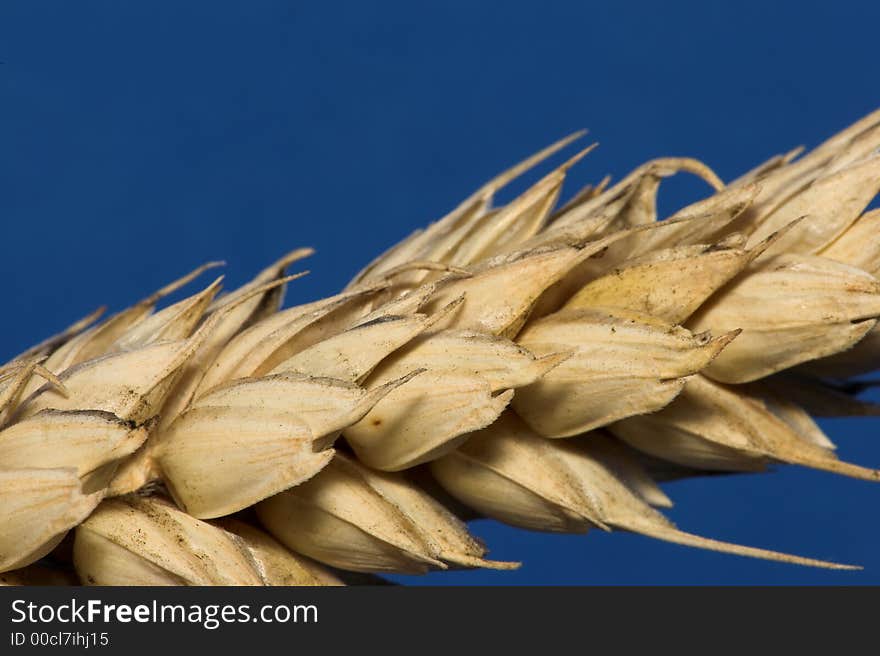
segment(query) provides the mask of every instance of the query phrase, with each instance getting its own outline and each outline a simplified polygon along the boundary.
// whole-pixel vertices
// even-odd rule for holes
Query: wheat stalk
[[[312,252],[296,249],[239,289],[220,296],[221,278],[186,299],[157,310],[160,301],[217,263],[206,265],[107,320],[93,314],[0,367],[0,580],[6,584],[339,585],[349,572],[412,573],[463,567],[513,568],[518,564],[486,560],[486,548],[469,533],[461,517],[486,516],[523,528],[546,531],[625,530],[696,547],[819,567],[851,567],[693,536],[677,528],[656,509],[672,505],[658,481],[713,472],[759,471],[774,463],[791,463],[870,480],[880,479],[879,471],[840,461],[813,415],[876,415],[879,409],[854,397],[839,381],[880,366],[880,211],[865,211],[880,188],[880,110],[857,122],[805,155],[781,154],[726,186],[704,163],[682,157],[648,161],[611,187],[606,179],[556,207],[567,170],[592,149],[588,147],[503,207],[492,205],[496,191],[583,135],[565,138],[488,182],[445,217],[401,242],[368,265],[341,294],[281,310],[288,267]],[[713,194],[659,222],[655,200],[661,180],[682,171],[701,177]]]

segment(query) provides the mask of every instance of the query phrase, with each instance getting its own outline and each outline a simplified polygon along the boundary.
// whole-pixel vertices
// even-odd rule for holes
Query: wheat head
[[[858,399],[845,381],[880,366],[880,210],[866,210],[880,189],[880,116],[877,110],[805,154],[786,152],[726,185],[705,164],[689,158],[662,158],[643,164],[612,186],[606,179],[557,206],[566,171],[593,148],[584,149],[504,206],[492,203],[498,190],[582,136],[568,136],[489,181],[443,218],[414,233],[371,262],[338,295],[282,310],[288,268],[312,252],[293,250],[240,288],[221,295],[221,278],[185,299],[158,309],[162,300],[217,264],[210,262],[106,320],[94,313],[0,367],[0,582],[7,584],[209,585],[342,585],[359,573],[419,573],[446,568],[515,568],[519,564],[488,560],[486,547],[470,534],[464,520],[483,516],[538,531],[624,530],[695,547],[816,567],[852,567],[723,542],[683,532],[660,512],[672,504],[659,482],[714,472],[753,472],[786,462],[876,482],[880,471],[841,461],[814,416],[876,416],[878,407]],[[662,179],[682,171],[700,177],[713,189],[710,196],[659,221],[655,199]]]

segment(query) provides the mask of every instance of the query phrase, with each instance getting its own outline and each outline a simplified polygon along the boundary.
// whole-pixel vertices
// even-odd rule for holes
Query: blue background
[[[491,175],[568,132],[585,126],[602,145],[572,172],[568,192],[609,172],[618,178],[643,160],[662,155],[689,155],[705,160],[726,181],[777,152],[817,142],[880,105],[876,41],[880,4],[831,2],[424,3],[167,2],[4,2],[0,8],[0,213],[2,224],[3,321],[0,325],[0,360],[13,355],[103,303],[117,310],[205,260],[227,259],[227,282],[241,284],[265,264],[296,245],[314,245],[319,253],[306,264],[313,274],[290,287],[289,304],[334,293],[370,258],[415,228],[439,217]],[[683,482],[667,486],[678,505],[669,513],[682,527],[705,535],[867,566],[861,573],[827,572],[707,553],[624,534],[577,536],[532,534],[482,521],[473,529],[490,543],[493,557],[524,560],[519,572],[437,573],[415,583],[803,583],[880,584],[880,486],[787,467],[772,475]],[[840,420],[823,424],[849,460],[880,466],[877,420]],[[675,177],[661,189],[661,208],[673,209],[706,193],[702,184]]]

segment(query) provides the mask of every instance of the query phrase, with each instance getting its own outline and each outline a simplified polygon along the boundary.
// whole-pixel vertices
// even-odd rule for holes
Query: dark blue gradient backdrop
[[[237,285],[292,246],[313,245],[319,253],[305,264],[313,273],[290,287],[288,304],[336,292],[367,260],[412,230],[440,216],[491,175],[568,132],[585,126],[602,145],[572,172],[569,192],[608,173],[619,177],[644,160],[666,154],[702,158],[727,181],[775,153],[803,144],[810,146],[880,105],[876,66],[880,4],[865,2],[494,2],[7,2],[0,4],[0,211],[2,223],[0,358],[9,357],[100,305],[118,310],[203,261],[225,258],[227,283]],[[666,489],[678,504],[669,513],[684,529],[724,539],[866,566],[858,573],[826,572],[697,551],[626,534],[543,535],[478,521],[472,528],[489,543],[493,557],[524,561],[519,572],[441,572],[413,582],[475,584],[789,583],[880,584],[880,485],[785,467],[774,474],[672,483]],[[880,466],[877,420],[840,420],[823,424],[846,459]],[[674,178],[661,189],[661,207],[669,210],[700,197],[707,189],[693,180]]]

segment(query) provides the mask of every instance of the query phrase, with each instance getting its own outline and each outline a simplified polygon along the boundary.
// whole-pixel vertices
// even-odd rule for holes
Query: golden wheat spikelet
[[[705,164],[688,158],[663,158],[644,164],[612,186],[605,180],[556,207],[567,171],[593,148],[584,149],[503,207],[492,204],[498,190],[580,137],[579,133],[561,140],[491,180],[444,217],[375,258],[336,296],[282,310],[287,268],[312,252],[298,248],[268,267],[245,286],[222,295],[220,278],[193,295],[158,310],[157,303],[217,263],[204,265],[107,320],[93,314],[0,367],[0,582],[156,585],[340,585],[350,573],[416,573],[462,567],[516,568],[516,563],[492,561],[461,518],[485,516],[528,529],[550,531],[624,530],[695,547],[819,567],[852,567],[699,537],[676,528],[658,509],[672,504],[658,482],[710,472],[760,471],[772,463],[796,464],[869,480],[880,480],[880,471],[840,461],[813,415],[877,415],[879,409],[852,396],[838,382],[880,366],[880,214],[866,210],[880,188],[880,110],[857,122],[802,157],[781,154],[726,186]],[[714,189],[712,195],[659,221],[655,201],[662,179],[683,171],[698,176]]]

